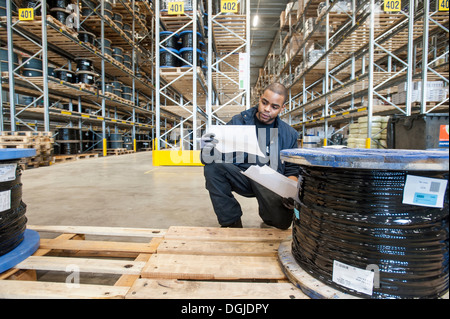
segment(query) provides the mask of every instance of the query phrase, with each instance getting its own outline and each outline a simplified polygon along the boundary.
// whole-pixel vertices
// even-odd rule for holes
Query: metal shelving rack
[[[425,101],[427,80],[441,80],[448,86],[448,12],[438,12],[436,2],[408,0],[403,2],[403,11],[387,13],[381,11],[382,1],[368,0],[352,1],[352,9],[346,13],[335,13],[331,11],[337,1],[328,0],[325,7],[318,17],[317,10],[320,0],[305,0],[305,7],[299,7],[299,21],[294,27],[296,34],[303,34],[303,40],[294,55],[274,78],[279,80],[295,74],[287,84],[291,94],[290,104],[283,118],[304,135],[307,127],[323,126],[326,135],[329,124],[347,123],[361,116],[368,116],[370,124],[373,114],[401,114],[424,113],[442,110],[448,111],[448,98],[444,98],[440,103],[433,105]],[[307,48],[308,40],[323,40],[323,55],[312,63],[306,64]],[[411,100],[413,80],[422,80],[421,102],[419,106]],[[392,97],[400,83],[405,83],[407,95],[405,103],[394,103]],[[316,19],[308,33],[304,33],[307,19]],[[372,134],[371,129],[372,125],[368,125],[367,140],[366,147],[370,147]],[[321,24],[325,24],[325,33],[321,28]],[[447,39],[442,43],[436,39]]]
[[[174,130],[180,128],[183,133],[189,127],[188,134],[181,133],[180,150],[198,150],[198,141],[201,135],[212,123],[223,124],[234,115],[250,106],[250,66],[248,62],[244,70],[245,74],[244,85],[240,85],[239,66],[239,54],[250,54],[250,26],[247,22],[250,14],[250,0],[240,1],[240,12],[231,14],[220,13],[220,1],[208,0],[206,10],[203,1],[192,0],[192,9],[181,15],[170,16],[165,13],[157,14],[155,36],[157,44],[155,48],[156,65],[160,65],[159,50],[168,50],[165,44],[169,39],[160,39],[159,30],[170,31],[177,34],[187,30],[193,31],[194,37],[193,43],[194,63],[182,62],[189,67],[163,68],[157,68],[155,77],[157,116],[160,110],[168,110],[180,116],[179,123],[170,130],[163,134],[158,133],[160,128],[156,127],[158,151],[164,145],[167,149],[175,149],[179,146],[167,143],[164,138]],[[203,71],[197,63],[197,31],[201,36],[207,47],[206,53],[207,57],[206,65],[207,73]],[[163,1],[155,1],[155,12],[161,12]],[[204,19],[204,13],[208,13],[208,20]],[[208,32],[204,31],[207,22]]]
[[[250,0],[241,1],[239,11],[235,14],[223,13],[216,1],[215,12],[212,0],[208,0],[208,41],[208,93],[207,114],[208,118],[207,127],[211,126],[213,118],[216,123],[224,124],[234,115],[250,107],[251,103],[250,74]]]
[[[204,108],[205,102],[199,99],[206,94],[206,83],[201,69],[198,63],[197,51],[198,47],[197,40],[198,36],[197,32],[203,35],[203,31],[197,27],[202,24],[197,0],[192,0],[192,10],[186,10],[184,14],[175,16],[173,20],[169,15],[162,16],[162,1],[158,0],[154,2],[156,15],[155,24],[155,63],[157,67],[155,72],[156,104],[156,141],[155,150],[161,150],[163,147],[175,150],[176,146],[171,144],[166,141],[166,137],[174,130],[179,128],[181,132],[180,146],[181,150],[197,150],[198,146],[196,141],[200,134],[199,132],[202,126],[199,122],[201,121],[201,116],[205,119],[205,112]],[[161,40],[160,32],[160,31],[170,31],[174,34],[189,30],[193,32],[193,64],[177,56],[188,67],[180,67],[165,69],[160,68],[160,50],[164,50],[169,51],[166,46],[167,39]],[[179,118],[178,124],[174,125],[171,129],[162,134],[160,126],[161,110],[163,109],[169,111],[177,115]],[[192,128],[190,133],[188,128]]]
[[[2,130],[4,130],[6,118],[3,113],[9,111],[11,132],[16,130],[16,123],[36,131],[42,128],[46,131],[59,127],[72,127],[76,125],[80,128],[87,128],[91,130],[100,124],[103,143],[103,153],[106,154],[106,130],[117,132],[121,130],[132,137],[136,151],[136,135],[143,132],[147,135],[153,134],[154,122],[153,100],[154,96],[153,73],[153,30],[154,14],[148,2],[119,0],[115,0],[115,9],[124,11],[132,26],[132,34],[140,34],[138,39],[130,39],[113,20],[104,14],[104,1],[97,2],[94,9],[92,1],[76,0],[76,5],[84,4],[95,12],[87,17],[81,17],[80,26],[75,29],[69,28],[47,14],[46,0],[41,0],[42,15],[37,17],[34,21],[21,21],[11,13],[11,1],[8,1],[7,16],[2,18],[0,30],[3,44],[8,43],[8,74],[2,74],[2,90],[9,90],[9,101],[2,101]],[[92,59],[102,85],[100,90],[65,82],[48,75],[48,67],[50,63],[60,67],[70,66],[76,56]],[[77,32],[84,29],[89,30],[95,29],[99,36],[100,42],[104,43],[105,33],[114,34],[116,41],[115,45],[126,46],[130,49],[133,57],[131,69],[105,55],[104,44],[100,49],[77,39]],[[15,69],[13,63],[13,48],[33,58],[41,55],[43,67],[43,77],[24,77],[17,72],[23,64]],[[128,101],[105,93],[105,79],[120,79],[123,83],[132,87],[132,100]],[[16,104],[18,93],[38,97],[35,101],[25,106]],[[150,29],[137,13],[138,8],[146,11],[149,16]],[[175,115],[165,112],[162,116],[166,122],[175,120]],[[69,103],[69,111],[58,107],[59,103]],[[82,112],[82,105],[94,110],[89,113]],[[36,106],[42,100],[43,108]]]

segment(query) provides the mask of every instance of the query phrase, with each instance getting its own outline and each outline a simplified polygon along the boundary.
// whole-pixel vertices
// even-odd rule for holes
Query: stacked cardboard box
[[[448,95],[448,87],[444,87],[444,81],[427,81],[426,88],[426,102],[440,102],[446,99]],[[406,103],[407,90],[407,86],[406,82],[397,87],[398,93],[392,94],[392,103],[399,105]],[[422,81],[412,82],[412,87],[411,102],[421,102],[422,94]]]

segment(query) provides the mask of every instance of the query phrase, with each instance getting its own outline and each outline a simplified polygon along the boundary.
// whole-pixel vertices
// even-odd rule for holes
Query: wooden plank
[[[286,278],[278,264],[278,259],[274,257],[225,256],[187,255],[179,254],[153,254],[140,275],[144,278],[184,279],[207,280],[217,280],[264,279],[271,279],[278,280]]]
[[[27,259],[15,266],[15,268],[54,271],[66,271],[74,267],[81,272],[88,272],[110,274],[124,274],[139,275],[145,264],[145,262],[140,262],[123,260],[101,259],[78,258],[64,257],[33,256],[27,258]]]
[[[50,240],[42,239],[41,238],[40,249],[56,249],[61,250],[84,251],[98,252],[131,253],[153,253],[156,251],[154,246],[148,243],[119,242],[107,241],[91,241],[87,240],[79,241],[68,240],[55,243]]]
[[[241,256],[277,256],[279,242],[244,242],[246,243],[238,242],[203,241],[179,240],[163,240],[159,246],[157,252],[159,254],[178,254],[201,255],[218,255]]]
[[[123,274],[117,281],[114,285],[116,286],[131,287],[134,283],[136,280],[140,278],[140,274]],[[141,254],[134,260],[137,262],[142,262],[146,264],[151,256],[150,254]]]
[[[0,281],[4,279],[15,279],[20,276],[22,276],[21,272],[23,272],[23,271],[17,268],[12,268],[0,274]],[[52,240],[55,243],[62,241],[71,239],[76,240],[83,239],[78,236],[80,235],[72,234],[63,234]],[[41,256],[45,255],[51,251],[47,249],[44,249],[40,248],[32,255],[37,256]],[[29,272],[31,271],[26,271]]]
[[[149,238],[158,237],[163,237],[166,231],[167,230],[161,229],[137,228],[109,227],[87,226],[53,226],[31,225],[27,225],[27,228],[32,229],[36,231],[43,232],[70,233],[93,235],[116,236],[139,237]]]
[[[130,287],[121,287],[97,285],[87,285],[89,284],[78,285],[62,283],[48,282],[28,281],[0,280],[0,298],[19,299],[29,298],[30,299],[65,299],[69,298],[80,299],[89,299],[112,298],[123,299]]]
[[[308,299],[308,297],[297,288],[289,283],[256,283],[234,282],[215,282],[193,281],[143,279],[141,277],[131,288],[125,297],[128,299],[162,299],[160,298],[169,299]]]
[[[239,229],[233,228],[220,228],[198,227],[172,226],[167,231],[164,238],[167,239],[201,240],[232,241],[277,241],[281,241],[291,235],[291,230],[281,230],[269,228],[268,229],[252,228]]]

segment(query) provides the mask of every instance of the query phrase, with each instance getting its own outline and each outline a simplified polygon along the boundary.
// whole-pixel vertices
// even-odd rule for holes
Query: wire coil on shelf
[[[0,182],[0,193],[3,201],[1,207],[2,211],[0,211],[0,256],[4,255],[18,246],[23,240],[26,227],[27,218],[25,217],[26,207],[22,200],[22,194],[21,171],[20,167],[16,163],[15,168],[15,179]],[[2,162],[1,165],[7,165],[14,164],[14,162]],[[5,169],[11,169],[10,166]]]
[[[449,270],[448,266],[449,246],[448,221],[449,223],[448,187],[445,194],[443,209],[403,204],[403,192],[407,174],[440,179],[448,179],[448,171],[403,171],[335,168],[301,165],[301,181],[299,187],[299,202],[295,203],[299,214],[294,218],[293,229],[292,253],[298,264],[314,277],[331,286],[357,296],[376,298],[436,298],[448,291]],[[335,261],[363,269],[370,265],[376,265],[379,270],[379,286],[374,288],[371,296],[348,288],[333,281],[333,265]]]

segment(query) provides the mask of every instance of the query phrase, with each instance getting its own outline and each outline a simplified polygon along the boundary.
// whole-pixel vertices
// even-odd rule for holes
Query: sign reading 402
[[[438,11],[449,11],[449,0],[438,0]]]
[[[237,13],[238,11],[238,7],[237,0],[221,0],[221,13]]]
[[[384,0],[384,11],[387,12],[397,12],[401,11],[401,0]]]

